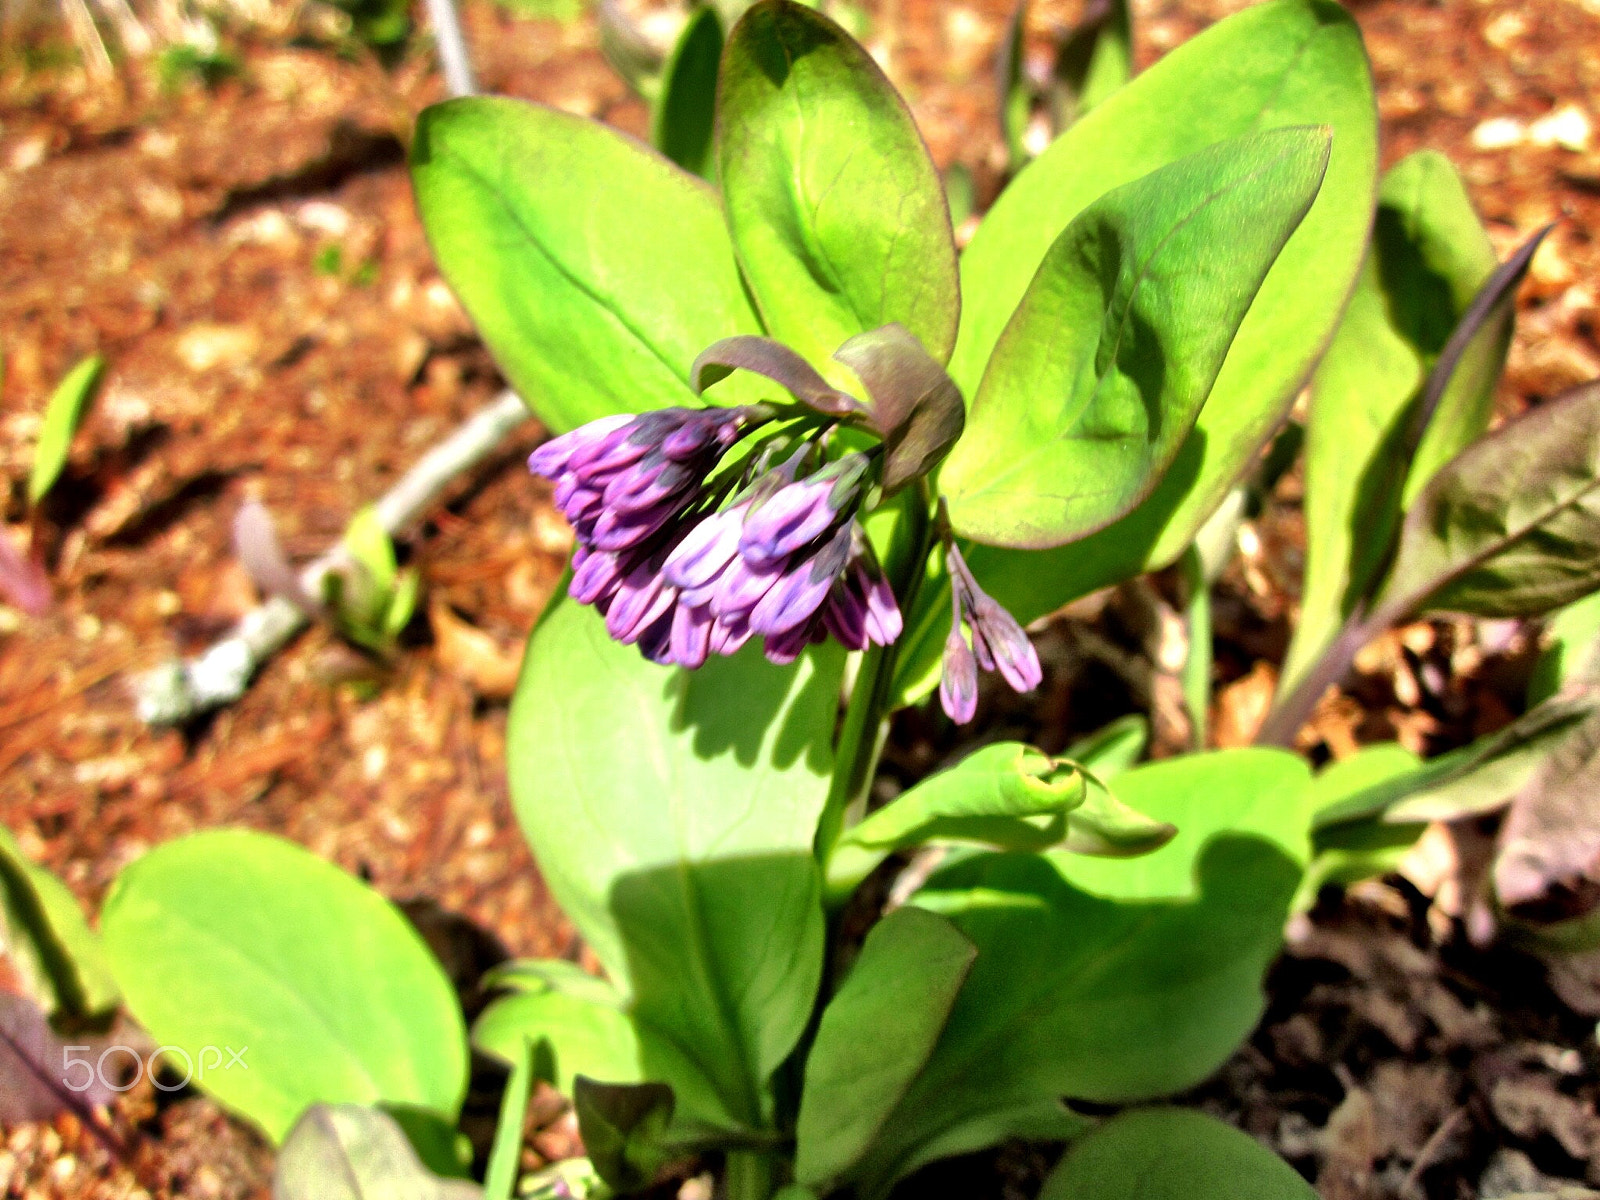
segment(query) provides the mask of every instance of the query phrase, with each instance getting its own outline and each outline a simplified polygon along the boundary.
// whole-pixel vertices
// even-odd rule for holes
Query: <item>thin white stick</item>
[[[173,659],[135,678],[132,685],[139,717],[149,725],[178,725],[210,710],[234,702],[242,696],[255,672],[308,624],[311,616],[289,599],[275,596],[244,615],[226,636],[194,659]],[[507,389],[430,450],[375,503],[376,515],[392,537],[420,518],[458,477],[482,464],[529,415],[520,398]],[[300,582],[306,595],[321,596],[324,577],[348,561],[342,542],[303,569]]]
[[[460,22],[453,0],[427,0],[427,7],[447,88],[453,97],[474,95],[477,89]]]

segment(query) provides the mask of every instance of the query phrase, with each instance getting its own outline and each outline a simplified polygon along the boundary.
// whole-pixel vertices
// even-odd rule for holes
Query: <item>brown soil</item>
[[[265,501],[295,556],[316,554],[440,434],[496,392],[498,375],[430,262],[402,161],[412,118],[442,90],[420,51],[389,72],[359,58],[245,38],[242,73],[212,89],[163,94],[143,67],[97,83],[75,67],[29,67],[13,52],[0,69],[0,340],[5,357],[0,513],[20,538],[26,473],[48,390],[85,353],[107,356],[108,383],[35,530],[57,592],[52,612],[36,620],[0,608],[0,819],[93,908],[118,869],[155,843],[203,827],[238,823],[293,837],[401,899],[427,898],[525,956],[574,954],[574,935],[545,892],[510,815],[503,772],[505,675],[560,573],[568,534],[519,460],[540,436],[533,424],[404,542],[437,615],[414,624],[402,654],[378,675],[319,629],[271,663],[242,702],[188,731],[149,731],[134,718],[125,682],[130,671],[211,640],[256,599],[229,549],[230,519],[246,496]],[[1271,1140],[1318,1179],[1325,1196],[1470,1196],[1502,1140],[1554,1175],[1600,1181],[1591,1030],[1542,990],[1485,988],[1504,960],[1441,958],[1411,910],[1386,901],[1333,912],[1275,976],[1272,1020],[1202,1100]],[[1531,142],[1480,150],[1472,135],[1490,117],[1531,122],[1567,104],[1600,121],[1600,7],[1592,0],[1377,0],[1357,5],[1379,82],[1388,163],[1423,145],[1445,150],[1460,166],[1502,252],[1551,219],[1561,221],[1535,262],[1501,402],[1506,412],[1599,374],[1600,134],[1585,151]],[[251,1134],[196,1097],[160,1110],[136,1091],[118,1115],[148,1133],[136,1170],[117,1166],[71,1122],[5,1131],[0,1183],[6,1196],[262,1196],[270,1157]],[[872,6],[872,43],[908,96],[941,167],[960,160],[992,191],[1001,161],[991,70],[1007,0],[887,0]],[[1517,692],[1477,654],[1472,672],[1424,670],[1474,640],[1471,629],[1421,626],[1369,656],[1356,700],[1324,706],[1315,729],[1319,756],[1386,736],[1434,750],[1506,720]],[[1281,654],[1301,546],[1292,478],[1259,524],[1262,554],[1235,565],[1219,598],[1219,742],[1247,740]],[[477,0],[465,14],[482,84],[642,130],[646,114],[599,57],[595,25],[519,19]],[[1091,673],[1056,669],[1040,702],[1015,711],[990,703],[989,721],[1017,724],[1051,747],[1137,703],[1171,704],[1163,681],[1127,668],[1125,646],[1140,647],[1146,588],[1052,628],[1045,647],[1105,643]],[[1239,5],[1227,0],[1135,3],[1142,63]],[[950,744],[938,721],[912,713],[900,722],[892,766],[924,771]],[[983,1195],[1038,1180],[1039,1153],[1021,1148],[982,1160]],[[1396,980],[1430,979],[1483,1020],[1449,1026]],[[1078,11],[1066,0],[1036,6],[1034,42]],[[1549,1085],[1521,1104],[1501,1085],[1531,1077]],[[553,1107],[545,1151],[571,1144]],[[459,620],[489,636],[468,645]]]

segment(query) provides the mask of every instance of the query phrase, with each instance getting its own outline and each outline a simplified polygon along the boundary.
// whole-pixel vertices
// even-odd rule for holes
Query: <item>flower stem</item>
[[[898,643],[872,647],[864,653],[837,742],[832,786],[816,832],[815,853],[824,870],[844,830],[862,817],[878,758],[887,735],[887,717],[898,654]],[[904,505],[905,523],[898,527],[885,563],[902,612],[910,612],[926,573],[926,565],[932,542],[932,525],[928,518],[930,502],[925,485]]]

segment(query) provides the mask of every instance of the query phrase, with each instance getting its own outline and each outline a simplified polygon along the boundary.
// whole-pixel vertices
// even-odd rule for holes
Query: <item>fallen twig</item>
[[[195,658],[171,660],[137,677],[132,684],[139,717],[153,726],[180,724],[242,696],[255,672],[308,624],[311,616],[291,599],[277,594],[243,616],[229,634]],[[394,536],[422,516],[458,477],[482,463],[529,414],[519,397],[507,390],[426,453],[373,507],[384,529]],[[350,562],[342,542],[305,567],[300,574],[301,590],[310,597],[322,595],[324,577]]]

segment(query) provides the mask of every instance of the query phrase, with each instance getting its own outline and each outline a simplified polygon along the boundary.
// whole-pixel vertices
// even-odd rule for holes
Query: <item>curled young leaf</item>
[[[1439,471],[1407,515],[1389,579],[1374,608],[1373,624],[1393,621],[1417,612],[1454,611],[1486,616],[1537,615],[1600,589],[1600,384],[1588,384],[1534,408],[1470,446]]]
[[[809,407],[828,415],[845,416],[862,411],[861,402],[831,386],[804,358],[782,343],[770,338],[754,335],[738,335],[719,340],[700,353],[693,362],[690,373],[691,383],[697,395],[737,370],[745,370],[776,382]]]
[[[962,396],[951,378],[914,335],[896,322],[847,340],[833,356],[852,369],[861,380],[871,400],[869,419],[886,444],[882,484],[886,496],[934,469],[961,435],[966,416]]]

